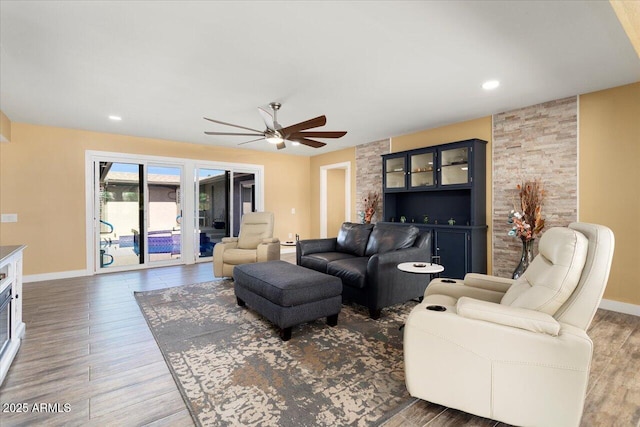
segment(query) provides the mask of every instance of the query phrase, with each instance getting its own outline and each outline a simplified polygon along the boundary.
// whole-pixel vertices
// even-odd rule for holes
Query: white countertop
[[[7,246],[0,246],[0,263],[1,263],[16,253],[26,248],[26,245],[9,245]]]

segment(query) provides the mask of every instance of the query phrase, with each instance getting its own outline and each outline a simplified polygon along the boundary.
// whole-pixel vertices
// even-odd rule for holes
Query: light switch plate
[[[18,222],[18,215],[16,214],[1,214],[1,216],[0,221],[3,223],[13,223]]]

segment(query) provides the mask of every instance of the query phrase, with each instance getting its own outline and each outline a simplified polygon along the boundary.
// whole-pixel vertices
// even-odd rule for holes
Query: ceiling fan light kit
[[[345,135],[347,131],[306,131],[309,129],[320,127],[326,125],[326,116],[320,116],[283,128],[277,121],[277,111],[281,108],[281,104],[276,102],[269,103],[272,113],[260,107],[258,109],[267,129],[262,131],[246,127],[204,117],[205,120],[224,125],[246,130],[253,133],[223,132],[217,132],[205,131],[206,135],[229,136],[257,136],[259,138],[243,142],[237,145],[246,144],[264,139],[268,142],[275,145],[277,149],[282,149],[286,147],[285,142],[291,142],[293,146],[301,144],[315,148],[323,147],[327,144],[310,138],[339,138]]]

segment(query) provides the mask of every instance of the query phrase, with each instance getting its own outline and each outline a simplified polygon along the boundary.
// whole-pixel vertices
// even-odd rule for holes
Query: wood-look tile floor
[[[65,426],[193,426],[192,421],[170,373],[135,301],[133,292],[213,280],[211,263],[170,267],[25,284],[23,294],[23,308],[27,331],[25,340],[0,390],[0,404],[27,404],[28,413],[0,412],[0,426],[40,425]],[[599,310],[589,332],[595,343],[595,353],[582,426],[638,426],[640,421],[640,317]],[[418,400],[386,423],[386,427],[403,426],[504,426],[500,423]],[[34,404],[58,404],[58,412],[33,412]],[[282,257],[291,262],[291,255]]]

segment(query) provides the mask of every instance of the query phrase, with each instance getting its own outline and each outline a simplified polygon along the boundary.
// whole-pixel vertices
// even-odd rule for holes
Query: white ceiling
[[[288,147],[285,153],[312,155],[569,96],[640,81],[640,60],[607,1],[239,1],[235,2],[123,1],[0,1],[0,109],[13,121],[231,147],[251,138],[206,136],[203,132],[236,130],[204,121],[203,116],[258,129],[265,128],[256,108],[277,100],[283,104],[278,119],[284,127],[325,113],[328,125],[318,130],[347,130],[348,134],[320,149]],[[260,140],[239,148],[274,151],[276,147]],[[486,92],[480,86],[487,79],[500,79],[500,88]],[[109,121],[107,115],[122,115],[122,122]]]

